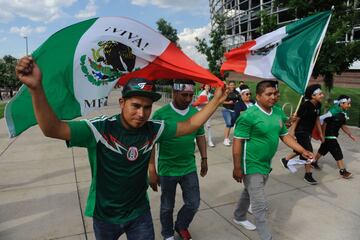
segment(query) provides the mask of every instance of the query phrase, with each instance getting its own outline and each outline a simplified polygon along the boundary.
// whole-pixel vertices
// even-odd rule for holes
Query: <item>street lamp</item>
[[[28,55],[28,36],[24,36],[24,38],[26,41],[26,55]]]

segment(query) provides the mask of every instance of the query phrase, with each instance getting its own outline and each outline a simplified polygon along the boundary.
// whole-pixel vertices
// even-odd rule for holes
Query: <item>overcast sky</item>
[[[175,29],[177,29],[181,47],[187,55],[201,65],[206,66],[206,62],[205,57],[198,53],[195,48],[195,36],[207,38],[210,28],[209,0],[15,0],[0,0],[0,58],[7,54],[11,55],[18,58],[26,54],[26,45],[24,36],[28,36],[29,52],[33,51],[37,48],[50,36],[57,31],[67,26],[83,20],[95,17],[108,16],[122,16],[129,17],[144,23],[156,30],[156,21],[161,17],[170,22]]]

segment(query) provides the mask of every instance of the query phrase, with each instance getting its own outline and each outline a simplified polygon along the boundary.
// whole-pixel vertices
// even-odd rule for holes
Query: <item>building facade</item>
[[[224,41],[224,45],[227,50],[237,47],[246,41],[254,39],[260,36],[259,28],[262,23],[260,12],[266,14],[275,15],[276,19],[278,25],[285,25],[295,20],[295,14],[286,8],[276,7],[273,0],[209,0],[211,19],[212,26],[214,26],[214,16],[217,14],[222,14],[227,17],[226,24],[226,36]],[[352,31],[344,37],[344,41],[360,40],[360,25],[354,27]],[[355,8],[360,9],[360,1],[348,1],[348,4],[353,4]]]

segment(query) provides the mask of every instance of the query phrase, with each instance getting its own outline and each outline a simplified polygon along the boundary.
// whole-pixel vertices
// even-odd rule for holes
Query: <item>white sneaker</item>
[[[212,141],[208,141],[208,146],[211,147],[215,147],[214,143]]]
[[[235,219],[233,219],[234,223],[235,223],[242,226],[243,227],[248,230],[252,231],[256,229],[256,226],[249,221],[247,220],[243,221],[239,221]]]
[[[231,146],[230,141],[228,138],[225,138],[223,142],[224,145],[227,146]]]
[[[165,239],[166,240],[175,240],[174,236],[170,237]]]
[[[248,213],[253,214],[252,207],[250,203],[248,210]]]

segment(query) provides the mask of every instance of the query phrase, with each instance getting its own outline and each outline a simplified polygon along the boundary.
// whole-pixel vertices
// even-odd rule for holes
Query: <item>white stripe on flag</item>
[[[251,55],[251,51],[247,56],[247,65],[244,72],[245,74],[267,79],[271,79],[276,78],[272,75],[271,71],[275,56],[277,47],[275,47],[266,55]],[[250,48],[250,51],[258,50],[266,46],[276,44],[276,46],[281,43],[282,39],[286,36],[286,27],[282,27],[267,34],[263,35],[256,39],[256,45]]]

